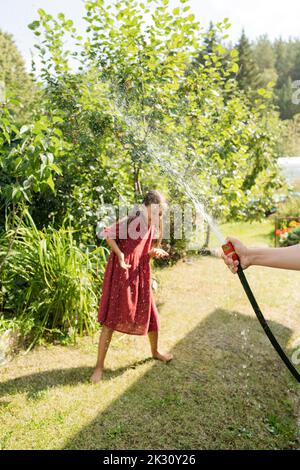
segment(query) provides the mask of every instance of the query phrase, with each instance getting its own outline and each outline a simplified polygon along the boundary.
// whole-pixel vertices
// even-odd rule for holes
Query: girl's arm
[[[157,239],[153,239],[149,253],[149,257],[161,258],[169,256],[169,255],[166,251],[161,248],[161,244],[163,235],[163,223],[162,216],[160,216],[159,219],[159,238]]]
[[[164,250],[161,248],[152,247],[149,253],[150,258],[151,257],[160,258],[169,256],[169,253],[168,253]]]
[[[124,269],[127,269],[131,267],[131,265],[127,264],[124,259],[124,254],[120,249],[118,245],[114,239],[107,237],[106,236],[106,241],[109,246],[114,253],[115,253],[118,258],[120,266]]]
[[[120,249],[116,241],[116,237],[118,237],[119,236],[120,224],[127,220],[127,218],[123,218],[123,219],[102,230],[98,236],[102,236],[100,237],[105,239],[108,245],[118,258],[120,266],[124,269],[127,269],[131,267],[131,265],[127,264],[124,259],[124,254]]]
[[[150,258],[152,257],[155,258],[163,258],[169,256],[169,253],[168,253],[164,250],[161,248],[161,241],[160,239],[158,240],[152,240],[151,247],[151,248],[148,254],[149,254]]]
[[[294,270],[300,270],[300,244],[281,248],[248,248],[239,240],[229,236],[226,241],[231,241],[234,246],[236,252],[239,257],[242,268],[245,269],[252,265],[257,265],[276,268]],[[231,256],[225,256],[224,254],[223,258],[225,262],[233,273],[237,272],[238,261],[233,261]]]

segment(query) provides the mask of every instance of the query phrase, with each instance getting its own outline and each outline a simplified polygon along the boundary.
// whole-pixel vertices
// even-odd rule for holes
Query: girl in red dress
[[[99,341],[97,363],[91,381],[96,384],[102,378],[105,357],[114,331],[138,335],[148,335],[152,354],[154,358],[167,362],[171,360],[173,356],[169,353],[161,353],[158,349],[158,333],[160,326],[158,314],[151,287],[151,280],[150,257],[162,258],[169,255],[159,247],[162,239],[162,217],[165,200],[160,192],[152,190],[145,195],[141,209],[135,214],[105,229],[101,234],[106,240],[111,250],[103,280],[102,293],[98,313],[98,320],[102,326]],[[159,239],[155,240],[155,229],[159,226]]]

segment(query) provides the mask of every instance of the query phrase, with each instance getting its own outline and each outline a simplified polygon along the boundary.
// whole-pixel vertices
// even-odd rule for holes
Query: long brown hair
[[[160,206],[161,212],[167,206],[167,202],[163,194],[156,190],[150,190],[145,194],[143,199],[143,203],[146,207],[152,204],[156,204]],[[154,244],[156,247],[160,247],[163,237],[163,215],[162,212],[159,218],[159,237],[153,239]]]

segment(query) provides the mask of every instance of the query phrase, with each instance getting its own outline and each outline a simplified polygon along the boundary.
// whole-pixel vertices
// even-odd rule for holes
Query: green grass
[[[233,236],[242,239],[246,244],[261,245],[269,245],[273,246],[273,241],[270,235],[274,230],[274,219],[271,217],[261,222],[251,222],[229,223],[221,225],[220,227],[224,236]],[[214,236],[212,236],[212,244],[218,244],[218,242]]]
[[[0,397],[0,448],[6,449],[299,449],[299,388],[272,348],[251,310],[236,276],[232,275],[218,258],[195,258],[189,263],[180,262],[175,266],[158,270],[155,274],[159,282],[157,297],[162,325],[160,340],[162,349],[172,350],[175,358],[168,366],[150,358],[147,338],[115,334],[107,358],[107,369],[103,382],[95,386],[89,383],[96,356],[98,336],[82,338],[75,346],[45,346],[37,348],[25,356],[20,354],[11,362],[1,367]],[[300,338],[300,293],[299,289],[300,273],[266,268],[250,268],[247,274],[260,304],[274,331],[290,354],[294,339]],[[270,227],[269,222],[262,225],[227,226],[229,234],[239,236],[248,242],[265,243]]]

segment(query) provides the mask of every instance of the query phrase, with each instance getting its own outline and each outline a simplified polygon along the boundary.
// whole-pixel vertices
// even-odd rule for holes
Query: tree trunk
[[[205,249],[203,248],[208,248],[210,240],[210,234],[211,232],[209,224],[207,224],[206,233],[205,241],[204,244],[202,248]]]
[[[142,193],[141,184],[139,180],[140,170],[140,166],[135,164],[134,165],[134,188],[135,196],[137,197],[141,195],[142,195]]]

